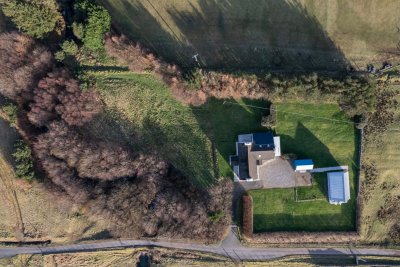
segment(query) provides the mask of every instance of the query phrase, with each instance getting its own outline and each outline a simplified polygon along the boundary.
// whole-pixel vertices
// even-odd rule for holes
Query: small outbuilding
[[[350,198],[350,193],[349,172],[347,171],[341,171],[337,172],[330,172],[327,174],[328,178],[328,194],[329,202],[332,204],[339,205],[345,203],[347,203]]]
[[[312,170],[314,167],[313,161],[310,159],[303,159],[301,160],[294,160],[294,163],[293,163],[295,171],[298,172],[306,172]]]

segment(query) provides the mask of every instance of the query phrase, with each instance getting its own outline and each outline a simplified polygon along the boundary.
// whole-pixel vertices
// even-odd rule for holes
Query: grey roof
[[[248,164],[249,176],[253,179],[259,179],[258,175],[257,166],[260,165],[264,164],[265,162],[269,160],[274,159],[275,155],[273,150],[265,151],[254,151],[249,148],[248,157]]]
[[[243,135],[238,135],[238,142],[241,143],[252,143],[253,141],[253,134],[241,134]]]
[[[350,198],[350,189],[349,178],[349,174],[346,170],[346,172],[330,172],[326,175],[328,175],[328,190],[329,202],[332,203],[346,203]]]

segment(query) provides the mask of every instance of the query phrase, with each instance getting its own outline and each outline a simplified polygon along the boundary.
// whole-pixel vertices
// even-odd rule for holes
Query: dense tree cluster
[[[153,155],[143,155],[132,151],[131,147],[109,142],[100,141],[87,133],[82,126],[90,122],[94,115],[102,111],[102,107],[97,95],[92,91],[81,91],[78,83],[67,70],[55,67],[51,54],[47,50],[36,45],[32,39],[23,35],[13,33],[0,35],[0,52],[4,60],[1,64],[6,68],[0,70],[0,82],[10,86],[1,89],[1,93],[13,100],[18,100],[18,130],[24,131],[23,136],[30,145],[38,167],[51,182],[48,188],[53,192],[62,191],[64,196],[83,206],[91,218],[97,218],[108,223],[110,231],[115,235],[125,237],[162,236],[211,240],[219,239],[230,222],[230,210],[232,185],[230,181],[223,181],[211,188],[203,190],[193,187],[181,173],[163,160]],[[40,51],[42,55],[30,56],[28,49]],[[27,77],[14,76],[15,72],[26,73]],[[19,78],[25,78],[24,82],[20,83]],[[164,71],[169,71],[167,66]]]
[[[32,38],[14,32],[12,33],[5,33],[1,34],[0,39],[0,93],[13,100],[18,101],[18,98],[30,99],[32,95],[32,89],[38,81],[53,65],[51,53],[45,48],[36,44]]]
[[[92,117],[101,111],[101,104],[97,93],[93,91],[82,92],[79,87],[79,83],[74,79],[72,79],[69,73],[63,69],[57,69],[52,72],[48,73],[47,76],[40,80],[37,86],[34,90],[34,94],[33,103],[30,105],[31,109],[28,115],[31,122],[37,126],[42,126],[59,116],[67,123],[71,125],[81,126],[92,119]]]
[[[39,135],[37,139],[37,148],[45,148],[48,155],[66,162],[68,166],[76,171],[79,177],[83,177],[96,179],[109,180],[132,176],[135,172],[136,167],[133,155],[119,146],[114,144],[98,142],[87,139],[82,135],[70,128],[64,123],[55,121],[50,124],[47,133]]]
[[[34,144],[34,148],[39,157],[44,170],[52,181],[60,187],[75,201],[89,207],[90,215],[96,218],[104,219],[108,222],[113,233],[117,235],[134,237],[162,235],[189,238],[193,237],[212,240],[220,238],[224,229],[229,223],[229,209],[231,201],[231,182],[225,181],[207,191],[202,191],[195,188],[179,173],[162,160],[153,156],[135,155],[115,145],[91,142],[62,122],[52,122],[47,133],[40,135]],[[216,219],[212,219],[214,214],[222,214]]]

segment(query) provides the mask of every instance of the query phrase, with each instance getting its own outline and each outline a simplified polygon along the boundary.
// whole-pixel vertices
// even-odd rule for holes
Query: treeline
[[[315,73],[301,74],[276,74],[269,73],[265,75],[231,74],[196,69],[188,73],[183,73],[178,66],[166,63],[138,43],[130,41],[124,36],[108,35],[105,42],[105,47],[108,54],[119,59],[121,63],[127,64],[132,71],[146,71],[153,72],[168,84],[177,98],[186,103],[196,105],[202,105],[208,97],[227,98],[241,98],[278,100],[335,101],[339,103],[344,111],[351,117],[373,111],[375,104],[375,86],[365,78],[348,74],[335,77]]]
[[[51,52],[26,35],[13,32],[0,35],[0,57],[4,60],[0,61],[0,93],[13,101],[18,108],[16,127],[30,146],[39,171],[45,174],[49,180],[48,189],[68,201],[73,201],[83,206],[91,218],[102,220],[108,223],[110,232],[117,236],[127,237],[160,236],[209,240],[218,240],[230,222],[230,214],[232,183],[228,181],[223,181],[211,188],[202,190],[193,187],[182,174],[162,159],[154,155],[144,155],[119,144],[97,140],[85,133],[82,127],[104,110],[103,105],[95,90],[81,90],[78,82],[68,70],[56,64]],[[27,151],[20,147],[21,160]],[[20,172],[29,172],[31,166],[26,162],[27,169]]]

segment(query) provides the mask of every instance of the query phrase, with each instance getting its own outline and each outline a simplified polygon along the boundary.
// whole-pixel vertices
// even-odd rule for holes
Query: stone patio
[[[303,186],[308,186],[312,184],[312,179],[310,173],[296,173],[293,168],[290,161],[280,158],[276,158],[261,166],[259,170],[260,174],[259,176],[264,188],[283,188]]]

